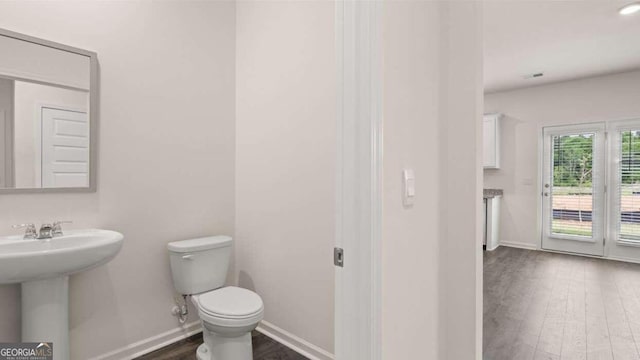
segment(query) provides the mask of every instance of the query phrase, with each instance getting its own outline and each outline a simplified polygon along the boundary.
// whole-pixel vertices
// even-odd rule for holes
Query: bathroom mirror
[[[30,192],[58,192],[95,191],[97,108],[97,58],[96,53],[5,30],[0,28],[0,110],[0,193]]]

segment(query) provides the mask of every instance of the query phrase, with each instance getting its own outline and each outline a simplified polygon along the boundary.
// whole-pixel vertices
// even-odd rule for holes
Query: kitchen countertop
[[[492,198],[503,195],[503,190],[501,189],[483,189],[483,198]]]

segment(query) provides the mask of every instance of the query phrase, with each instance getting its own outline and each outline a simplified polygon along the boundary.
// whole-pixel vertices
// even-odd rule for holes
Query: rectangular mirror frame
[[[89,116],[90,133],[89,136],[90,141],[89,156],[89,187],[49,188],[0,188],[0,194],[37,193],[83,193],[96,192],[97,186],[98,136],[99,114],[99,86],[97,53],[90,51],[26,35],[9,30],[0,28],[0,35],[48,47],[89,57],[90,61]]]

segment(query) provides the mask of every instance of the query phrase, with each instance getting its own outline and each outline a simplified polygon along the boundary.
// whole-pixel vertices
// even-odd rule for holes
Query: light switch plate
[[[403,169],[403,206],[411,206],[414,204],[415,194],[415,177],[413,169]]]

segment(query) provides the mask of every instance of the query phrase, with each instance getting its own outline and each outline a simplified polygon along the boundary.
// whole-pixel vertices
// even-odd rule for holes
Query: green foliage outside
[[[553,136],[553,196],[561,195],[565,196],[564,201],[575,202],[577,210],[581,201],[591,201],[591,196],[583,196],[592,194],[593,158],[593,148],[594,134],[583,134],[579,135]],[[614,145],[621,146],[619,166],[621,185],[619,189],[622,202],[626,203],[627,209],[619,211],[631,211],[627,208],[640,198],[640,131],[624,131],[619,134],[621,142]],[[591,221],[583,222],[582,211],[578,211],[578,219],[552,219],[552,233],[559,234],[585,236],[592,236]],[[620,224],[620,231],[621,237],[640,241],[640,223],[633,220],[623,220]],[[567,201],[567,195],[576,196],[570,197]]]
[[[553,155],[554,159],[553,174],[553,182],[554,186],[570,187],[591,187],[592,177],[593,141],[594,137],[593,134],[582,134],[584,135],[553,136],[554,148]]]
[[[557,187],[568,187],[591,188],[592,180],[593,142],[594,138],[593,134],[582,134],[580,135],[556,136],[553,139],[554,145],[553,158],[554,156],[553,179],[553,184]],[[631,185],[636,184],[640,184],[640,131],[626,131],[621,133],[622,144],[621,173],[622,184]]]
[[[626,131],[621,133],[622,141],[622,155],[620,165],[622,184],[631,185],[640,183],[640,131]]]

